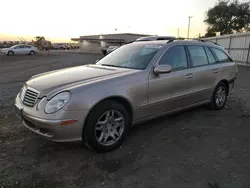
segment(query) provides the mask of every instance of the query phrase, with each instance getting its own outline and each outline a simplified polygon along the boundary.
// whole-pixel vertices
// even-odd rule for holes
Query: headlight
[[[42,109],[45,109],[45,106],[47,99],[48,98],[44,97],[38,102],[37,107],[37,109],[38,111]]]
[[[52,98],[47,104],[45,108],[45,112],[49,114],[53,113],[59,110],[64,106],[67,105],[65,104],[69,101],[71,94],[70,96],[70,92],[64,92],[60,93]]]

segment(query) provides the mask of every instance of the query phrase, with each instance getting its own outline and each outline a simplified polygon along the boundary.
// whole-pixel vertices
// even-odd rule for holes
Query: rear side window
[[[190,53],[191,58],[192,62],[192,66],[195,67],[206,65],[208,64],[208,62],[206,54],[204,48],[201,46],[187,46]]]
[[[162,57],[159,62],[160,65],[168,65],[172,66],[173,70],[179,70],[186,69],[187,67],[187,61],[186,54],[184,46],[174,46],[172,47],[166,51]]]
[[[216,60],[214,56],[210,50],[211,49],[209,49],[206,47],[204,47],[208,58],[209,64],[213,64],[216,63]]]
[[[212,48],[213,51],[217,57],[219,62],[231,62],[231,60],[226,53],[221,50],[214,48]]]

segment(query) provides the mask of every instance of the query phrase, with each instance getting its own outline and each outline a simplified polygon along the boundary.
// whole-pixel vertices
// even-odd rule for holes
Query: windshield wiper
[[[123,68],[125,67],[115,65],[107,64],[102,64],[100,65],[104,66],[117,67]]]

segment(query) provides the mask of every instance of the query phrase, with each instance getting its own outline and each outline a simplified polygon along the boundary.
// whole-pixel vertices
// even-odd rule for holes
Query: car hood
[[[97,65],[83,65],[85,66],[81,66],[75,67],[62,69],[54,71],[47,72],[33,76],[31,79],[26,82],[27,85],[39,91],[40,92],[40,97],[42,96],[41,95],[45,95],[55,90],[57,91],[71,87],[75,85],[83,84],[94,81],[99,80],[107,79],[113,76],[117,76],[126,74],[127,73],[138,71],[139,70],[128,69],[122,68],[108,67]]]

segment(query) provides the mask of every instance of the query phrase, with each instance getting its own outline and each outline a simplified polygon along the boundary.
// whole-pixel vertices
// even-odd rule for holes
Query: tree
[[[250,29],[250,3],[248,2],[243,2],[241,3],[237,0],[232,1],[228,0],[219,0],[214,7],[209,9],[206,14],[206,19],[203,21],[208,24],[207,35],[212,36],[210,35],[215,35],[216,31],[221,33],[221,35],[227,34],[231,34],[235,32],[240,32],[249,31]]]
[[[205,37],[212,37],[216,36],[216,32],[214,31],[215,30],[210,27],[207,28],[207,34],[206,32]]]

